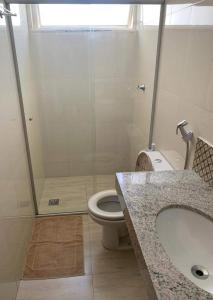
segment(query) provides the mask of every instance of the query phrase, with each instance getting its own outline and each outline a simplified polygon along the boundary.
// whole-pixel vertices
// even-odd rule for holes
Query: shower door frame
[[[5,5],[10,4],[139,4],[137,5],[144,4],[148,4],[152,5],[159,4],[157,5],[164,4],[165,4],[165,0],[4,0]]]
[[[160,13],[158,33],[157,48],[156,54],[155,69],[153,90],[152,103],[149,136],[148,148],[152,149],[154,124],[156,104],[158,83],[160,60],[161,48],[161,44],[164,25],[165,19],[165,15],[166,7],[165,0],[3,0],[3,4],[6,9],[10,10],[10,4],[128,4],[143,5],[147,4],[154,5],[161,5]],[[18,64],[17,53],[15,43],[14,32],[12,23],[11,16],[7,15],[5,18],[9,34],[9,41],[11,50],[16,82],[18,96],[21,114],[25,144],[27,156],[31,189],[34,206],[35,214],[37,216],[39,215],[38,206],[36,196],[34,179],[31,156],[25,115],[24,108],[23,97],[20,78],[20,74]],[[66,213],[59,213],[62,214],[68,214]]]

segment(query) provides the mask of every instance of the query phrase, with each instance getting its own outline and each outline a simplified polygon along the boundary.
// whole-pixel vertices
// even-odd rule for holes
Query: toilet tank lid
[[[154,171],[160,171],[173,170],[172,166],[169,163],[163,155],[158,151],[144,151],[144,150],[139,153],[139,154],[143,153],[147,155],[148,156],[150,160]]]

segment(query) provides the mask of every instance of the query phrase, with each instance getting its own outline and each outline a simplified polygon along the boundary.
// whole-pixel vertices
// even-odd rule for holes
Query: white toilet
[[[103,226],[103,230],[102,241],[104,247],[108,249],[117,249],[120,247],[122,239],[128,236],[128,232],[125,221],[123,213],[119,202],[118,197],[116,190],[104,190],[93,195],[88,201],[88,208],[89,214],[94,221],[99,224]],[[136,171],[157,171],[172,170],[172,167],[170,165],[160,152],[156,151],[141,151],[138,155],[136,166]]]

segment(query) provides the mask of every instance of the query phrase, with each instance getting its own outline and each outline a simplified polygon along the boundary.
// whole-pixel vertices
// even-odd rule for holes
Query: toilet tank
[[[172,166],[169,163],[162,154],[158,151],[140,151],[137,158],[135,171],[160,171],[173,170]]]

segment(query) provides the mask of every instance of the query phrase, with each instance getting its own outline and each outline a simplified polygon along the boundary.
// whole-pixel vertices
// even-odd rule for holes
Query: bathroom
[[[53,300],[158,299],[213,299],[213,286],[208,275],[207,280],[193,279],[192,275],[185,272],[175,259],[166,254],[170,252],[165,240],[166,227],[158,235],[157,242],[149,249],[149,256],[154,250],[162,255],[153,270],[145,247],[149,241],[141,241],[138,226],[149,232],[142,220],[147,217],[145,200],[150,201],[154,189],[150,191],[150,196],[138,204],[136,195],[132,197],[132,204],[128,202],[134,188],[142,192],[148,189],[153,176],[153,186],[159,185],[158,196],[163,189],[171,193],[177,190],[173,182],[181,181],[182,189],[176,196],[188,197],[182,206],[193,206],[211,219],[211,207],[207,200],[213,196],[211,185],[213,176],[213,131],[213,2],[209,0],[149,0],[96,1],[78,1],[8,0],[0,3],[0,54],[1,152],[1,202],[0,299],[5,300]],[[208,206],[208,214],[199,202],[201,190]],[[113,203],[114,207],[103,213],[101,204],[107,209],[108,203],[102,201],[103,197]],[[196,204],[186,203],[194,191],[196,195]],[[137,248],[139,244],[144,261],[141,266]],[[152,276],[158,272],[167,277],[161,280]],[[183,179],[193,188],[187,193]],[[207,267],[207,262],[192,262],[196,265]],[[166,244],[156,250],[159,240]],[[156,224],[161,228],[161,212]],[[167,189],[164,180],[168,180],[172,187]],[[141,217],[139,221],[135,217],[135,209]],[[194,224],[193,233],[199,231]],[[213,266],[208,269],[209,275],[213,270]],[[150,159],[154,163],[150,170]],[[207,271],[203,267],[198,273]],[[143,204],[144,215],[140,211]],[[205,224],[205,219],[197,223]],[[128,175],[133,183],[128,182]],[[165,262],[164,270],[160,267]]]

